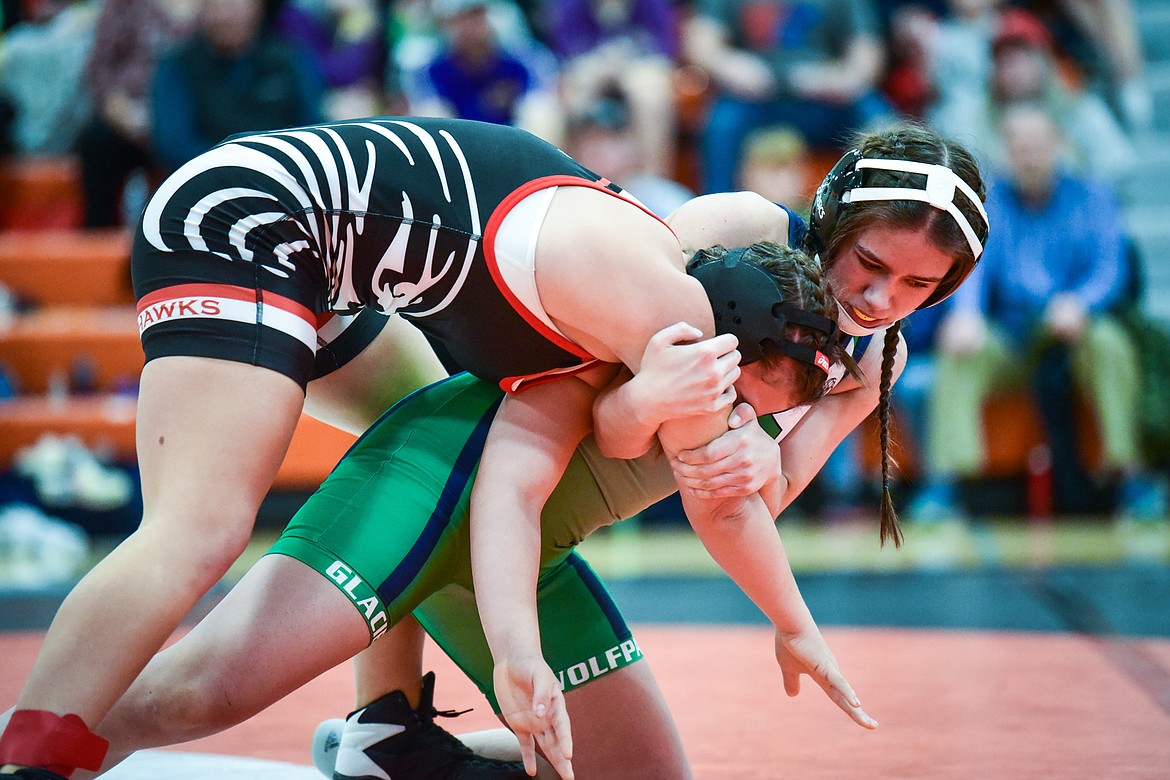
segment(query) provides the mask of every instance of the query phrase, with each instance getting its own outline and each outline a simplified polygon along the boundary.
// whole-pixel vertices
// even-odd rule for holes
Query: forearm
[[[702,497],[681,485],[680,496],[689,521],[705,547],[719,565],[783,633],[795,632],[812,625],[812,619],[795,583],[785,552],[768,507],[758,493],[742,497],[715,499]],[[668,421],[660,428],[660,439],[666,452],[675,458],[679,451],[710,441],[728,430],[725,411],[711,416]]]
[[[488,645],[495,660],[541,654],[536,598],[540,548],[539,509],[505,501],[479,501],[473,492],[471,534],[472,554],[471,559],[476,601]]]
[[[488,643],[495,661],[541,654],[536,601],[536,589],[540,563],[540,513],[576,447],[589,430],[589,411],[596,392],[582,381],[570,378],[532,388],[518,395],[505,397],[488,433],[471,500],[470,538],[472,571],[477,604]]]
[[[647,404],[639,397],[636,381],[626,381],[608,388],[599,394],[593,408],[594,434],[599,451],[606,457],[624,459],[633,459],[646,453],[655,443],[659,421],[648,419],[644,413]]]
[[[813,628],[815,624],[793,576],[787,555],[773,521],[759,496],[718,502],[696,498],[685,490],[682,496],[684,507],[700,540],[716,562],[761,610],[781,634],[794,634]]]
[[[759,495],[766,506],[769,514],[773,519],[777,518],[796,495],[789,496],[789,480],[781,469],[774,479],[768,481],[759,491]]]

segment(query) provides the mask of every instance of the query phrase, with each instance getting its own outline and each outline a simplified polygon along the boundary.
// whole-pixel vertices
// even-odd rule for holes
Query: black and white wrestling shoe
[[[433,707],[434,673],[423,676],[419,707],[411,708],[403,691],[393,691],[343,719],[331,719],[320,724],[315,732],[312,749],[314,766],[330,780],[527,780],[522,763],[485,758],[476,754],[459,740],[434,722],[436,717],[454,717],[463,713],[437,710]]]

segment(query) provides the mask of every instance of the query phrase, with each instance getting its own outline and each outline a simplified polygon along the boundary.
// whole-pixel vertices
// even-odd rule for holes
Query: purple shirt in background
[[[291,43],[308,51],[316,63],[327,87],[344,87],[368,81],[381,81],[384,64],[383,40],[380,27],[376,24],[370,28],[369,34],[353,40],[341,40],[337,32],[338,20],[334,15],[318,13],[288,2],[280,11],[275,21],[278,34]]]
[[[560,0],[548,5],[550,45],[559,58],[566,60],[592,50],[601,44],[624,38],[633,41],[644,54],[656,54],[673,59],[677,52],[677,24],[673,3],[669,0],[629,0],[628,18],[616,24],[607,24],[598,18],[592,0]]]

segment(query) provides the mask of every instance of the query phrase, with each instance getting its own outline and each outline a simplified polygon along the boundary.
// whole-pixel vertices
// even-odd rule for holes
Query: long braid
[[[880,427],[882,491],[880,511],[880,540],[883,547],[887,539],[892,539],[896,548],[901,546],[903,538],[890,490],[890,402],[893,370],[899,339],[901,320],[895,322],[886,330],[880,374],[878,412]]]

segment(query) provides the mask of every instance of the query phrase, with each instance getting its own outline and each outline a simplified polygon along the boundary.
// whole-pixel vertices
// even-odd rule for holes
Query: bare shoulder
[[[684,272],[680,247],[674,233],[658,219],[613,196],[578,187],[559,190],[543,223],[537,247],[537,286],[543,308],[564,335],[592,355],[606,362],[619,362],[636,369],[649,338],[662,328],[683,320],[708,333],[713,333],[713,315],[702,286]]]
[[[785,210],[754,192],[740,191],[699,196],[686,202],[665,220],[677,236],[685,252],[689,252],[716,245],[731,246],[746,246],[764,239],[786,245],[789,229],[788,215]]]

